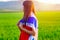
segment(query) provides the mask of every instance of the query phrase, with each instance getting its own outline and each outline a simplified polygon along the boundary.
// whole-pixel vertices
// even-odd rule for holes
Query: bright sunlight
[[[36,1],[44,3],[55,4],[60,4],[60,0],[34,0]]]

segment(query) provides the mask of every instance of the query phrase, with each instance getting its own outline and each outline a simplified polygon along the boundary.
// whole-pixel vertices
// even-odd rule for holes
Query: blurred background
[[[7,0],[9,1],[5,0],[6,1],[2,0],[0,2],[0,9],[3,11],[19,11],[23,9],[23,4],[22,4],[24,0],[15,0],[11,1],[13,0]],[[46,0],[47,1],[43,0],[41,1],[37,0],[35,1],[34,2],[36,9],[37,10],[46,10],[44,11],[49,10],[60,10],[60,4],[59,0],[55,1],[55,0],[54,1],[50,0],[52,1]]]
[[[38,20],[38,40],[60,40],[60,0],[33,0],[35,7],[36,12],[36,16]],[[25,0],[0,0],[0,40],[18,40],[19,39],[20,31],[17,26],[18,21],[22,19],[24,11],[23,13],[23,1]]]

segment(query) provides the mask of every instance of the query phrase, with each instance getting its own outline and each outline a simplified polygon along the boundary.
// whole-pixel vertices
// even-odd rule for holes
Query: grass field
[[[38,40],[60,40],[60,12],[58,11],[39,11],[38,13],[37,11],[38,24],[39,25],[38,30]],[[18,40],[19,38],[20,31],[19,30],[16,24],[17,24],[18,21],[22,18],[23,14],[22,12],[0,12],[0,40]]]

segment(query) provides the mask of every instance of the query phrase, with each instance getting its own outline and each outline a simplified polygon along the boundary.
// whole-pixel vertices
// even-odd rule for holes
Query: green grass
[[[37,11],[38,24],[39,25],[38,28],[38,40],[60,40],[60,12],[58,11],[39,11],[38,13]],[[23,14],[23,12],[0,12],[0,40],[18,40],[19,38],[20,32],[16,24],[17,24],[18,21],[22,18]]]

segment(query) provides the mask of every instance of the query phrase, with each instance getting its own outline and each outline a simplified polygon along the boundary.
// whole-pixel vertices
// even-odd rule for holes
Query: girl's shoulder
[[[24,19],[21,19],[20,22],[24,23]]]
[[[36,21],[37,20],[33,17],[29,17],[27,21],[28,23],[32,23]]]

